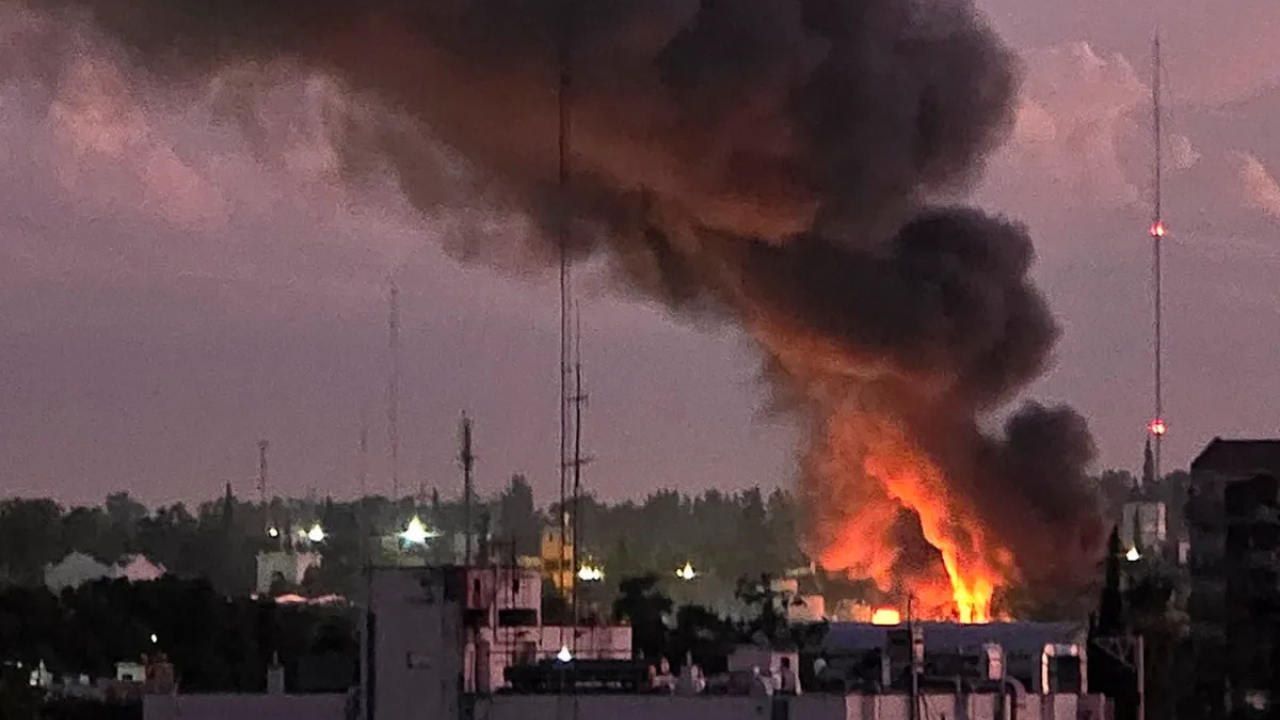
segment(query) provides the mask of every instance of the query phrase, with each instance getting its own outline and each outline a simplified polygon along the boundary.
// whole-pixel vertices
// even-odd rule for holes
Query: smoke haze
[[[573,3],[529,0],[277,0],[5,0],[4,30],[47,40],[7,46],[9,74],[41,83],[56,105],[76,80],[76,64],[41,47],[73,52],[86,25],[101,32],[156,102],[203,96],[265,154],[275,137],[254,112],[254,101],[280,77],[319,70],[337,82],[350,102],[325,114],[338,172],[353,186],[387,174],[422,212],[458,223],[450,249],[465,259],[519,267],[547,267],[557,259],[562,204],[557,189],[559,40],[570,17],[572,84],[571,256],[605,258],[625,286],[683,312],[742,324],[758,342],[779,403],[808,431],[800,479],[811,517],[806,544],[824,564],[873,577],[885,590],[908,583],[920,573],[901,539],[903,511],[916,513],[923,536],[943,556],[950,581],[1070,586],[1090,578],[1103,536],[1085,471],[1094,451],[1084,421],[1069,409],[1028,405],[1013,413],[998,436],[983,431],[991,416],[1047,367],[1059,329],[1028,276],[1034,252],[1024,227],[949,203],[981,173],[983,160],[1010,129],[1018,76],[1015,59],[966,0],[606,0]],[[524,232],[490,224],[504,212],[532,219]],[[196,223],[218,209],[198,206],[186,210]]]

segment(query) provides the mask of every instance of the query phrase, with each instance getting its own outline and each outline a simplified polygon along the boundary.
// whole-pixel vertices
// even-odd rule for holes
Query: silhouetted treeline
[[[318,523],[326,533],[322,542],[306,544],[323,555],[322,567],[307,580],[306,592],[356,594],[363,557],[374,563],[389,562],[397,547],[392,540],[414,514],[439,534],[424,551],[428,561],[447,562],[460,560],[466,512],[461,498],[443,499],[435,492],[394,501],[378,496],[350,502],[276,498],[265,504],[243,500],[230,494],[190,507],[182,503],[149,509],[125,493],[112,493],[101,506],[65,508],[50,500],[0,500],[0,583],[35,587],[43,584],[45,568],[77,550],[110,564],[130,555],[142,555],[181,578],[205,578],[220,595],[245,596],[254,591],[256,553],[278,547],[282,541],[267,534],[270,527],[293,539]],[[588,497],[583,500],[581,550],[583,559],[604,569],[608,586],[622,578],[654,573],[680,601],[713,605],[732,595],[738,577],[764,572],[775,574],[808,562],[796,538],[802,522],[791,492],[751,490],[733,494],[713,490],[691,497],[671,491],[658,491],[641,500],[609,505]],[[497,498],[473,498],[471,513],[473,533],[488,533],[505,554],[538,555],[542,529],[556,522],[557,508],[537,509],[529,482],[517,475]],[[1158,482],[1146,482],[1139,493],[1135,477],[1127,472],[1107,471],[1096,478],[1105,513],[1116,519],[1120,502],[1139,496],[1168,502],[1171,535],[1178,531],[1185,494],[1186,473],[1175,473]],[[700,575],[697,583],[671,583],[676,569],[689,561]]]
[[[172,662],[184,692],[264,692],[267,668],[276,656],[285,670],[287,687],[298,688],[298,671],[309,658],[346,658],[353,670],[358,652],[355,628],[356,610],[346,607],[287,606],[265,601],[226,598],[207,583],[166,577],[157,581],[132,583],[124,580],[99,580],[55,595],[46,589],[12,586],[0,591],[0,660],[33,668],[42,663],[54,676],[114,677],[116,662],[135,661],[162,653]]]

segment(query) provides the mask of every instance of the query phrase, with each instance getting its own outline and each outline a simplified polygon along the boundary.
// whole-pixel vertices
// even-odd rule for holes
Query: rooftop
[[[1213,439],[1191,463],[1191,471],[1196,472],[1208,472],[1228,474],[1248,474],[1266,472],[1280,472],[1280,440],[1250,439],[1239,439],[1227,440],[1219,437]]]
[[[1079,623],[1069,622],[1044,623],[1040,622],[1008,622],[980,624],[939,623],[924,622],[916,624],[923,629],[926,651],[939,652],[958,650],[973,650],[988,642],[998,643],[1009,654],[1039,655],[1047,644],[1065,644],[1084,643],[1088,628]],[[887,641],[887,631],[906,626],[887,626],[864,623],[832,623],[823,642],[824,649],[833,651],[861,650],[884,647]]]

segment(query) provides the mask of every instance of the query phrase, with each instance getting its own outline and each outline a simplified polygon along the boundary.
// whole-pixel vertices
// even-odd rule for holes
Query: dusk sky
[[[371,437],[369,492],[390,492],[386,418],[388,281],[397,277],[402,298],[401,488],[458,492],[456,425],[463,410],[475,418],[480,492],[496,492],[516,471],[527,474],[542,502],[553,499],[556,482],[557,315],[554,277],[508,277],[487,266],[461,266],[444,252],[452,225],[416,215],[389,186],[348,187],[334,178],[335,152],[323,118],[349,100],[319,77],[265,89],[255,100],[274,152],[256,156],[234,129],[213,121],[216,81],[193,104],[137,85],[112,46],[86,31],[36,53],[30,16],[0,10],[0,291],[0,478],[6,493],[91,503],[118,489],[152,502],[211,498],[229,481],[240,496],[254,497],[257,439],[270,438],[273,493],[357,495],[358,437],[363,414]],[[1099,448],[1098,467],[1138,468],[1151,406],[1150,191],[1150,37],[1159,21],[1166,57],[1166,377],[1166,469],[1182,467],[1214,436],[1275,437],[1280,380],[1273,351],[1279,331],[1280,138],[1266,131],[1280,106],[1280,5],[1271,0],[1182,0],[982,0],[981,5],[1026,63],[1017,128],[992,160],[974,201],[1030,224],[1038,244],[1036,275],[1064,329],[1054,367],[1027,396],[1075,405],[1089,420]],[[625,296],[585,269],[577,281],[582,313],[588,488],[611,501],[673,487],[689,492],[791,484],[796,434],[781,420],[765,417],[757,359],[749,342],[733,329],[686,324],[659,307]],[[34,86],[18,57],[65,64],[61,82],[50,90]]]

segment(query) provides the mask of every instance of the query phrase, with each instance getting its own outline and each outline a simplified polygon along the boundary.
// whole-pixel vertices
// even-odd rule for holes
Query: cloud
[[[1088,42],[1075,42],[1026,52],[1024,56],[1025,75],[1014,131],[992,166],[983,195],[1032,215],[1055,215],[1088,207],[1095,210],[1127,210],[1142,207],[1150,201],[1151,183],[1150,85],[1143,80],[1132,62],[1118,52],[1102,52]],[[1168,174],[1189,171],[1202,160],[1202,152],[1191,136],[1165,124],[1164,168]]]
[[[1263,211],[1275,219],[1280,219],[1280,183],[1259,158],[1249,153],[1237,152],[1232,155],[1237,169],[1237,181],[1245,203],[1252,208]]]
[[[439,229],[410,208],[375,167],[358,184],[348,181],[337,141],[353,116],[371,111],[331,79],[287,64],[230,66],[197,86],[159,92],[117,47],[80,19],[61,20],[6,2],[0,8],[0,189],[11,203],[0,217],[0,297],[9,309],[40,310],[22,294],[56,283],[148,287],[160,292],[193,279],[237,288],[228,294],[229,306],[251,310],[260,293],[286,289],[322,306],[367,301],[382,294],[387,276],[415,258]],[[18,324],[40,324],[34,315]],[[254,121],[241,122],[229,109]]]

